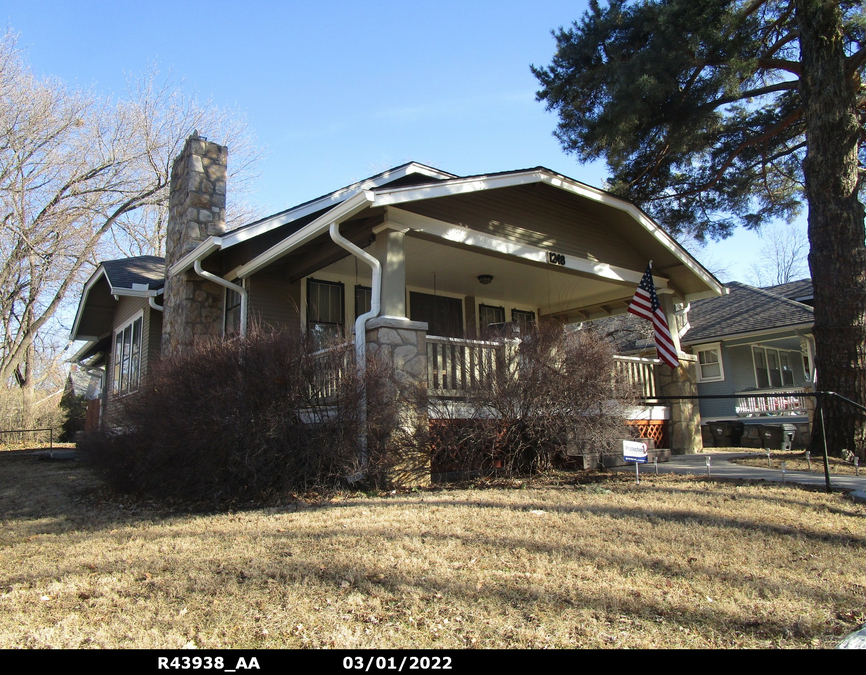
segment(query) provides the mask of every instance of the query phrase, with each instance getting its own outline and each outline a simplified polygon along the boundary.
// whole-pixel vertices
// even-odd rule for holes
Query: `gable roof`
[[[729,294],[693,302],[688,315],[690,328],[683,338],[681,343],[690,345],[708,342],[724,338],[743,337],[753,333],[759,333],[777,329],[790,329],[810,327],[814,320],[813,311],[811,307],[768,291],[737,282],[733,282],[727,285]]]
[[[412,204],[500,189],[542,184],[610,210],[610,216],[637,225],[642,231],[648,245],[661,258],[669,258],[670,281],[683,289],[686,296],[699,297],[723,292],[723,285],[645,213],[632,203],[542,167],[505,172],[459,177],[411,162],[416,172],[423,168],[424,177],[410,181],[393,179],[394,174],[400,167],[326,196],[272,216],[219,237],[210,237],[172,266],[168,273],[174,275],[189,271],[195,262],[242,241],[290,223],[298,225],[285,230],[280,240],[230,271],[226,280],[248,277],[303,245],[326,233],[331,224],[338,224],[374,209],[383,207],[410,208]],[[643,273],[611,268],[611,276],[622,281],[637,283]],[[612,267],[601,264],[592,266],[595,274],[603,267]]]
[[[814,295],[811,278],[806,278],[782,284],[768,287],[763,287],[764,290],[798,302],[802,302],[813,299]]]
[[[107,261],[101,263],[111,288],[123,295],[123,290],[155,290],[163,287],[165,282],[165,271],[164,258],[155,256],[140,256],[138,257]]]
[[[140,256],[129,258],[101,262],[84,286],[70,336],[71,340],[88,340],[92,342],[98,340],[98,335],[82,335],[80,329],[82,321],[88,311],[92,316],[101,315],[96,323],[104,323],[106,314],[113,305],[112,298],[119,296],[144,297],[154,297],[162,294],[165,281],[165,266],[163,257],[153,256]],[[92,292],[98,299],[90,304],[95,306],[88,308],[88,302]]]

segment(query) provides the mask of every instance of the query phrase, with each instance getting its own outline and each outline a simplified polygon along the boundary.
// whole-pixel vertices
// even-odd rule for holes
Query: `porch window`
[[[323,348],[329,344],[343,339],[344,335],[344,287],[342,283],[308,279],[307,288],[307,329],[314,346],[318,348]]]
[[[240,323],[241,313],[240,309],[241,303],[241,297],[240,293],[229,288],[225,288],[225,295],[224,328],[224,336],[229,337],[238,334],[240,330]]]
[[[793,371],[794,353],[768,348],[753,346],[753,354],[757,388],[778,388],[786,386],[793,386],[795,380]]]
[[[480,329],[481,327],[482,332],[486,330],[490,324],[505,323],[505,308],[503,307],[480,304],[479,309]]]
[[[698,360],[699,369],[698,378],[698,382],[724,381],[724,376],[723,363],[721,357],[720,344],[716,344],[696,349]]]
[[[126,394],[137,390],[139,386],[141,366],[142,316],[140,312],[138,316],[117,330],[115,334],[113,359],[114,363],[113,392],[119,394]]]
[[[463,304],[461,299],[433,295],[416,292],[410,292],[410,320],[428,322],[428,334],[443,337],[463,337]]]
[[[512,309],[512,321],[517,323],[520,328],[521,333],[525,333],[531,330],[535,324],[535,312],[531,311]]]
[[[371,305],[372,289],[369,287],[357,285],[355,287],[355,319],[371,310]]]

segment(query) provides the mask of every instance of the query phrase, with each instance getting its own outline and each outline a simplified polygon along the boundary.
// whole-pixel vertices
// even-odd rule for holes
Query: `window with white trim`
[[[725,379],[720,344],[716,344],[703,346],[695,349],[696,354],[698,358],[698,382],[705,382],[722,381]]]
[[[122,395],[136,391],[140,385],[141,365],[141,354],[143,319],[143,315],[140,311],[137,316],[116,330],[114,338],[114,355],[113,392]]]
[[[344,338],[344,287],[342,283],[307,279],[307,329],[314,346],[318,348],[323,348]]]
[[[753,346],[752,349],[757,389],[778,388],[794,385],[794,379],[793,364],[798,353],[763,347]]]

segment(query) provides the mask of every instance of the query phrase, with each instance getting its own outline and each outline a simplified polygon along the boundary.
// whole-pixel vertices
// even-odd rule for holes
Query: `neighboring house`
[[[722,284],[635,205],[544,168],[462,177],[412,162],[225,233],[225,176],[227,149],[193,135],[173,166],[166,261],[148,257],[103,263],[85,285],[71,338],[88,341],[78,358],[99,359],[107,370],[105,404],[109,419],[113,401],[134,391],[156,354],[173,354],[193,346],[197,340],[244,332],[252,319],[279,330],[304,331],[316,342],[354,339],[358,356],[385,344],[405,376],[425,381],[430,397],[459,395],[463,372],[455,350],[496,350],[497,343],[483,340],[489,325],[510,322],[517,326],[550,319],[569,322],[624,313],[650,259],[662,306],[673,320],[676,307],[724,292]],[[629,365],[648,387],[684,392],[693,386],[693,362],[686,354],[681,371],[657,371],[649,360]],[[694,449],[694,415],[684,414],[680,431],[675,420],[672,442],[682,450]]]
[[[738,398],[700,400],[700,412],[703,423],[738,419],[748,425],[763,423],[795,423],[801,426],[807,425],[807,397],[788,394],[802,391],[814,381],[814,340],[812,336],[813,311],[811,306],[788,298],[788,294],[811,301],[811,284],[808,279],[763,290],[737,282],[728,285],[729,294],[692,303],[688,315],[689,328],[682,337],[682,342],[697,358],[697,374],[698,390],[701,395],[744,395]],[[760,393],[760,398],[746,398]]]

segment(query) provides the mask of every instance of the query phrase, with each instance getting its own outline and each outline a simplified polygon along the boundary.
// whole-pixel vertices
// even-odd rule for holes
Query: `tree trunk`
[[[804,106],[808,152],[803,166],[808,204],[809,261],[814,288],[816,360],[818,386],[819,390],[836,392],[861,404],[866,400],[866,257],[866,235],[863,206],[858,199],[859,182],[857,152],[860,132],[856,101],[857,73],[846,74],[841,11],[837,0],[795,0],[799,28],[802,71],[799,87]],[[866,425],[861,411],[828,398],[824,413],[828,449],[836,455],[844,448],[855,450],[864,459]],[[823,446],[820,431],[817,427],[811,444],[814,451]]]

